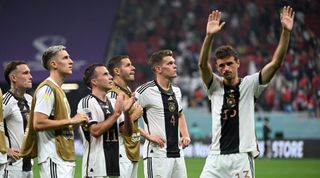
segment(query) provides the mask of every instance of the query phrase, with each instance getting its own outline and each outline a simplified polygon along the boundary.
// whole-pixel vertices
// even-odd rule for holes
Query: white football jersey
[[[178,123],[179,123],[179,113],[182,112],[181,98],[182,98],[181,92],[178,87],[172,86],[169,91],[164,91],[155,81],[151,81],[144,84],[137,88],[136,93],[137,102],[144,110],[143,118],[144,122],[144,130],[150,134],[160,136],[165,142],[165,146],[162,148],[150,142],[146,138],[144,145],[144,158],[151,157],[179,157],[183,155],[182,150],[179,144],[180,139]]]
[[[211,101],[212,115],[212,144],[210,150],[210,154],[226,154],[250,152],[255,156],[259,154],[255,132],[255,119],[254,112],[255,101],[260,95],[267,85],[260,85],[259,72],[242,78],[239,84],[233,87],[223,85],[223,78],[213,73],[213,78],[209,86],[208,92],[208,96]]]
[[[110,103],[102,101],[90,94],[79,100],[77,113],[86,113],[89,117],[88,127],[81,127],[80,132],[82,137],[84,149],[83,159],[82,164],[82,175],[91,177],[98,176],[118,176],[111,174],[116,174],[119,168],[119,131],[118,123],[122,122],[120,117],[117,122],[104,134],[97,138],[92,136],[89,131],[89,127],[93,124],[95,124],[103,121],[113,114],[113,108],[116,100],[109,99]],[[108,164],[112,164],[115,170],[110,170],[113,172],[107,171]],[[117,144],[110,147],[106,146],[107,143],[112,143]]]
[[[14,148],[20,150],[23,138],[29,117],[31,106],[32,97],[28,94],[24,94],[24,98],[16,98],[13,94],[9,91],[3,95],[3,114],[5,125],[5,129],[6,135],[8,139],[8,148]],[[24,164],[22,158],[14,162],[13,161],[8,163],[7,170],[23,170],[23,166],[24,168],[28,167],[29,172],[31,168],[31,159],[25,159]]]

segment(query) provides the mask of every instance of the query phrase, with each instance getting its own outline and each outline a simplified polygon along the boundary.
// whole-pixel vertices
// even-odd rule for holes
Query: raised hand
[[[207,34],[213,34],[221,30],[221,29],[225,23],[226,22],[222,22],[220,25],[221,16],[221,12],[217,10],[214,11],[213,10],[211,14],[209,14],[207,25]]]
[[[284,7],[280,15],[281,25],[282,23],[283,28],[289,31],[291,31],[293,27],[293,24],[295,12],[293,10],[290,6],[284,6]]]

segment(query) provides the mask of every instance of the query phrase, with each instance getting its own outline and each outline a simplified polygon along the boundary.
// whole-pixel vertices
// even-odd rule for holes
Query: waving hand
[[[226,22],[222,22],[220,25],[221,16],[221,12],[217,10],[214,11],[213,10],[211,14],[209,14],[207,25],[207,34],[213,34],[221,30],[221,29],[225,23]]]
[[[293,10],[290,6],[285,6],[283,9],[281,15],[280,13],[280,18],[282,26],[285,30],[291,31],[293,27],[293,24],[295,12]]]

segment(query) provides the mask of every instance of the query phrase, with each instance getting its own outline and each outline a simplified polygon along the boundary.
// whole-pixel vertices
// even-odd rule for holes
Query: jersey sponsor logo
[[[68,140],[72,140],[74,137],[73,136],[73,132],[72,132],[68,130],[64,130],[63,129],[62,134],[64,138],[64,139]]]
[[[140,134],[138,131],[137,133],[133,133],[131,137],[131,142],[135,143],[140,141]]]
[[[5,131],[4,127],[4,123],[2,122],[0,122],[0,131],[3,132]]]

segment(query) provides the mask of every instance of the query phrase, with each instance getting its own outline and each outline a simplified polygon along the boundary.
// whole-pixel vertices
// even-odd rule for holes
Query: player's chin
[[[130,75],[129,80],[130,81],[134,81],[135,79],[134,75]]]
[[[73,73],[72,70],[73,69],[71,69],[67,71],[67,74],[71,75]]]

